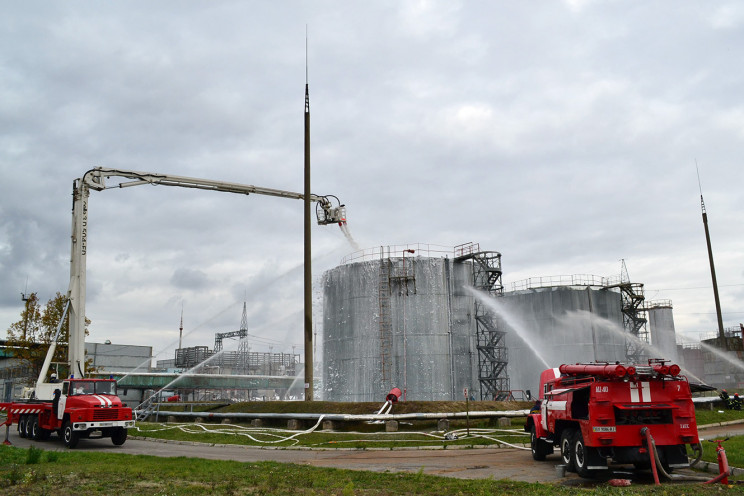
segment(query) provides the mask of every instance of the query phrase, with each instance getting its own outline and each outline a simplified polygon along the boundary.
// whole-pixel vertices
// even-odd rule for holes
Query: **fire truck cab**
[[[540,394],[538,403],[529,416],[524,429],[531,433],[531,447],[534,460],[543,460],[557,448],[567,469],[585,478],[608,468],[608,464],[633,464],[638,468],[649,468],[655,457],[665,469],[689,466],[686,448],[687,443],[699,450],[699,441],[690,387],[686,377],[680,375],[680,366],[666,365],[664,360],[651,359],[647,365],[630,365],[601,363],[566,365],[544,371],[541,375]],[[654,445],[648,446],[646,429],[653,435]]]

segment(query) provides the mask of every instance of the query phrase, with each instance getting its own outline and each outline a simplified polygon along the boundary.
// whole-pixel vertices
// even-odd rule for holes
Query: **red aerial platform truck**
[[[55,432],[63,439],[66,447],[75,448],[80,438],[92,438],[99,437],[110,438],[115,446],[123,445],[127,438],[127,429],[134,426],[132,409],[123,404],[116,394],[116,382],[112,379],[79,379],[71,378],[58,383],[49,383],[55,387],[51,401],[34,397],[9,403],[0,403],[0,411],[7,411],[6,430],[13,424],[17,424],[19,436],[41,441],[46,440]]]
[[[81,438],[96,437],[109,437],[115,445],[122,445],[127,437],[127,429],[134,426],[132,409],[123,404],[116,394],[116,382],[112,379],[97,379],[85,378],[85,323],[88,199],[91,190],[100,191],[114,187],[121,188],[147,184],[192,188],[241,194],[256,194],[295,199],[305,199],[304,195],[287,191],[241,184],[171,175],[99,167],[88,171],[73,182],[73,195],[70,278],[66,305],[37,381],[35,388],[28,388],[23,399],[7,403],[0,403],[0,412],[6,412],[8,418],[0,424],[6,426],[6,444],[10,426],[17,423],[20,436],[43,441],[56,431],[69,447],[73,449]],[[60,382],[45,382],[60,332],[69,310],[68,362],[70,378]],[[323,196],[310,195],[310,201],[316,202],[317,222],[321,225],[338,224],[342,226],[346,223],[346,209],[334,195]],[[131,179],[113,186],[106,186],[106,179],[113,177]],[[339,205],[334,207],[330,198],[334,198]]]

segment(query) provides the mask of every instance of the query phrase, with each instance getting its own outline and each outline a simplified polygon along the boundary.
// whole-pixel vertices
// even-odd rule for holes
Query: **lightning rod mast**
[[[723,325],[721,308],[716,275],[709,230],[706,210],[704,202],[700,180],[699,171],[696,163],[696,168],[698,176],[702,214],[707,246],[715,303],[718,327],[719,341],[719,347],[724,351],[729,350],[725,336]]]

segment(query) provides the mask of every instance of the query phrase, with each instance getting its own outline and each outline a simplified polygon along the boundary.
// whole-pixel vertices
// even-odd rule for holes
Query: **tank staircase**
[[[648,341],[647,320],[645,316],[645,307],[644,305],[645,297],[643,293],[643,283],[620,283],[617,287],[621,290],[623,322],[625,331],[635,338],[626,339],[626,358],[629,363],[643,363],[646,359],[646,350],[642,343]]]
[[[157,406],[155,399],[157,395],[152,395],[135,408],[134,410],[136,421],[140,422],[146,420],[155,410]]]
[[[631,283],[625,262],[622,259],[621,275],[619,283],[607,287],[620,289],[621,299],[621,308],[624,330],[633,337],[626,338],[625,346],[626,350],[626,360],[630,363],[644,363],[648,358],[646,348],[642,342],[649,342],[644,292],[642,283]]]
[[[480,386],[480,400],[507,400],[511,396],[507,371],[508,359],[508,351],[506,345],[506,332],[502,331],[493,312],[482,302],[478,298],[474,298],[474,316],[476,324],[476,347],[478,351],[478,375]],[[480,251],[478,244],[470,243],[455,247],[455,263],[470,261],[472,265],[473,285],[475,289],[485,293],[492,297],[499,297],[503,295],[503,291],[501,263],[501,254],[493,251]]]
[[[391,286],[390,282],[391,270],[391,260],[383,255],[382,250],[379,268],[379,287],[378,291],[379,309],[379,320],[378,325],[380,345],[380,365],[381,383],[382,389],[391,387],[391,378],[392,332],[391,301]]]

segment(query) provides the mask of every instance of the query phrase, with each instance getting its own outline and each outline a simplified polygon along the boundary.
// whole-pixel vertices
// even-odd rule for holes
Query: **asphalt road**
[[[204,444],[167,442],[131,438],[122,446],[114,446],[109,439],[80,440],[77,450],[129,454],[140,454],[164,457],[191,457],[248,462],[269,461],[378,472],[417,472],[421,470],[427,474],[467,479],[482,478],[506,479],[530,482],[553,482],[572,483],[581,480],[574,474],[561,475],[555,468],[561,462],[558,454],[551,455],[545,462],[536,462],[532,459],[530,451],[511,448],[439,449],[358,450],[354,449],[273,449],[229,445],[213,446]],[[19,438],[14,425],[9,434],[10,442],[17,447],[26,448],[32,445],[47,450],[66,450],[61,440],[54,434],[50,440],[42,442]],[[744,433],[744,423],[700,430],[700,439],[714,439]],[[619,472],[617,476],[609,471],[603,479],[616,476],[623,478],[634,477],[626,472]],[[640,476],[640,483],[648,477]]]
[[[279,449],[248,447],[230,445],[212,446],[204,444],[167,442],[129,438],[123,446],[114,446],[109,439],[82,439],[75,450],[167,457],[192,457],[240,461],[244,462],[271,461],[326,467],[383,472],[417,472],[422,469],[427,474],[461,478],[503,478],[531,482],[547,482],[563,479],[556,474],[555,465],[559,463],[559,455],[554,455],[545,462],[538,463],[532,460],[530,451],[510,448],[442,449],[359,450],[355,449]],[[15,447],[25,448],[32,446],[47,450],[66,450],[61,439],[54,435],[48,441],[36,441],[20,438],[13,426],[9,436],[10,441]]]

